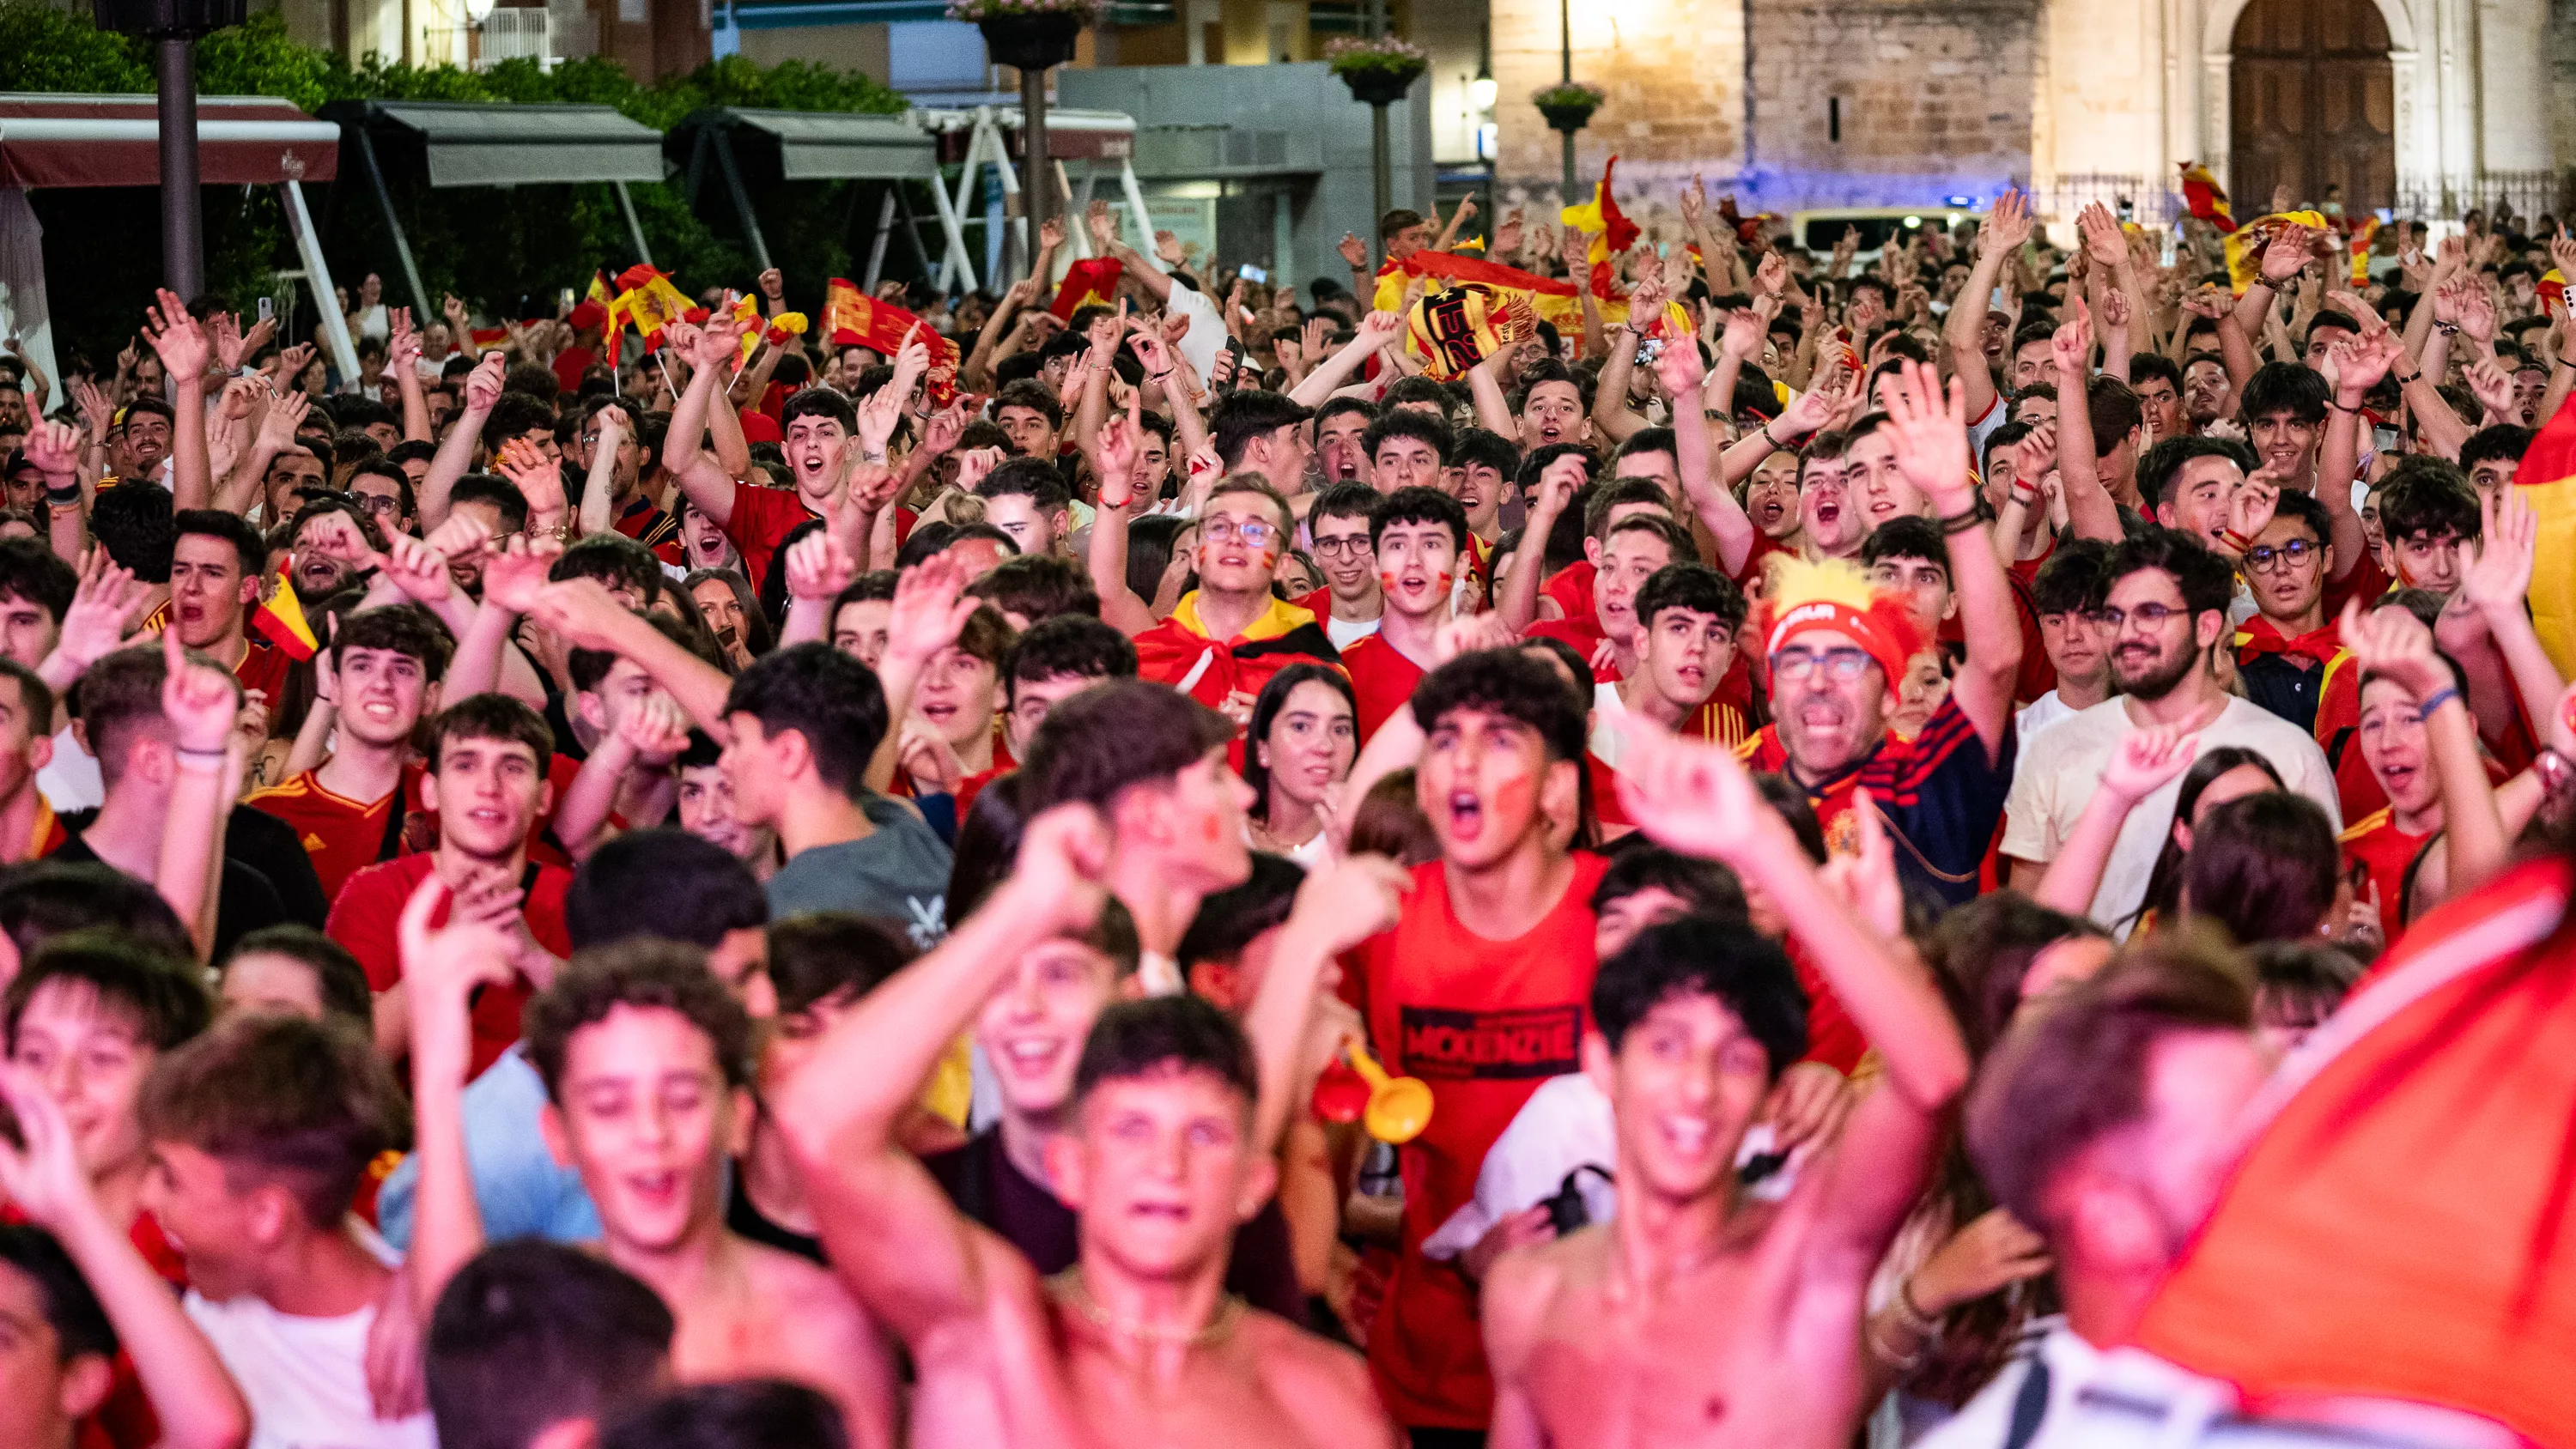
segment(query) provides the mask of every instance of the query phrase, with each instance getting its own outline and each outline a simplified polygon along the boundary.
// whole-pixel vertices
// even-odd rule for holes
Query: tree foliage
[[[612,59],[591,56],[544,68],[530,60],[506,60],[484,70],[410,65],[372,54],[359,63],[295,41],[275,11],[202,39],[196,65],[200,94],[277,96],[311,112],[333,101],[377,99],[604,105],[659,131],[708,106],[817,111],[901,112],[904,98],[866,75],[794,59],[768,68],[734,55],[683,74],[640,83]],[[611,188],[604,184],[430,190],[419,176],[387,177],[432,306],[450,290],[489,312],[550,315],[556,288],[581,287],[594,268],[618,269],[638,258]],[[154,192],[39,192],[36,206],[49,234],[49,286],[58,332],[111,355],[132,333],[140,279],[160,273]],[[155,88],[146,41],[109,32],[45,0],[0,0],[0,92],[150,93]],[[721,283],[749,289],[753,262],[718,184],[693,208],[678,178],[629,188],[653,260],[690,290]],[[754,188],[754,200],[774,262],[790,275],[791,297],[819,305],[824,279],[851,267],[853,199],[847,182]],[[208,293],[237,308],[275,289],[275,272],[297,266],[273,190],[207,187],[205,215]],[[392,242],[354,154],[343,156],[343,184],[307,187],[336,281],[352,288],[369,271],[385,277],[388,302],[409,301]]]

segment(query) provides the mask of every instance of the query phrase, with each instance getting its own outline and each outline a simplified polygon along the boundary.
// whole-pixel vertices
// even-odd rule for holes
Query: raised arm
[[[2095,792],[2031,893],[2036,903],[2080,918],[2088,914],[2121,830],[2138,802],[2183,772],[2195,757],[2198,736],[2171,725],[2139,729],[2123,737],[2107,763]]]
[[[31,1070],[0,1065],[0,1110],[15,1116],[15,1133],[0,1134],[0,1199],[57,1239],[106,1315],[161,1427],[160,1449],[237,1449],[249,1440],[249,1408],[211,1346],[183,1311],[178,1298],[134,1247],[126,1224],[111,1221],[95,1197],[62,1108]]]
[[[2341,622],[2341,638],[2365,676],[2389,677],[2414,698],[2442,800],[2446,891],[2452,895],[2467,893],[2503,869],[2512,846],[2483,766],[2477,726],[2448,666],[2437,653],[2432,631],[2405,608],[2364,610],[2359,600],[2348,601]]]
[[[626,415],[621,407],[609,407],[602,410],[598,417],[599,432],[594,446],[593,461],[586,477],[576,530],[577,538],[613,531],[616,455],[626,433]]]
[[[171,386],[174,415],[172,492],[174,510],[208,508],[213,496],[206,431],[205,374],[211,359],[211,347],[205,332],[176,294],[162,288],[148,314],[146,337],[162,361]]]
[[[1244,1014],[1243,1028],[1254,1049],[1258,1081],[1253,1142],[1260,1155],[1272,1154],[1296,1108],[1294,1089],[1306,1060],[1304,1045],[1325,970],[1342,954],[1397,923],[1402,896],[1411,890],[1411,874],[1384,857],[1363,855],[1322,865],[1305,876],[1254,998]]]
[[[387,348],[387,371],[394,377],[401,402],[404,441],[431,441],[433,433],[424,387],[419,374],[420,338],[412,327],[410,308],[388,307],[389,337]]]
[[[1524,526],[1522,544],[1512,555],[1495,608],[1504,626],[1516,635],[1526,632],[1537,620],[1548,535],[1587,478],[1583,455],[1568,452],[1551,461],[1542,471]]]
[[[2031,228],[2028,198],[2018,191],[2008,190],[1999,195],[1977,232],[1977,249],[1969,277],[1952,303],[1944,325],[1944,342],[1952,360],[1954,372],[1965,381],[1970,418],[1983,418],[1998,400],[1982,341],[1987,301],[1998,284],[2006,256],[2027,243]]]
[[[735,493],[735,479],[703,445],[720,378],[717,369],[699,366],[676,404],[664,439],[664,465],[694,506],[720,526],[731,521]],[[728,324],[714,320],[699,335],[702,346],[708,336],[724,333]]]
[[[415,1147],[421,1165],[415,1189],[414,1230],[407,1263],[419,1321],[428,1323],[447,1280],[482,1249],[484,1234],[466,1141],[462,1096],[471,1068],[472,1038],[469,1002],[478,990],[512,981],[514,942],[492,919],[486,892],[451,902],[449,888],[434,872],[423,879],[404,905],[398,925],[413,1091]],[[429,923],[443,904],[449,906],[450,924],[434,931]]]
[[[2022,653],[2021,631],[2009,585],[1979,510],[1979,500],[1970,467],[1963,382],[1954,377],[1944,394],[1935,368],[1907,360],[1888,391],[1889,428],[1899,471],[1931,502],[1940,521],[1965,638],[1966,656],[1953,681],[1952,697],[1976,729],[1990,761],[1998,756],[2012,718],[2013,692]]]
[[[501,395],[505,360],[496,353],[486,356],[465,379],[459,415],[453,418],[417,494],[419,524],[425,531],[445,522],[454,485],[469,471],[484,426]]]
[[[954,644],[980,602],[963,594],[969,579],[956,553],[942,552],[920,562],[901,574],[891,606],[886,649],[879,667],[889,723],[864,773],[869,789],[884,792],[893,780],[903,734],[920,678],[934,657]]]
[[[1672,405],[1676,468],[1684,495],[1717,546],[1717,570],[1731,578],[1740,575],[1755,546],[1758,531],[1729,488],[1713,475],[1707,422],[1699,399],[1703,370],[1696,339],[1687,335],[1669,340],[1657,363],[1657,379]]]
[[[2265,248],[2259,263],[2258,275],[2249,284],[2230,314],[2219,322],[2220,347],[2233,387],[2240,392],[2259,365],[2255,343],[2272,318],[2276,287],[2296,276],[2309,261],[2312,234],[2303,226],[2285,226]]]
[[[1728,747],[1675,738],[1628,714],[1615,723],[1630,736],[1618,783],[1622,806],[1649,838],[1676,850],[1722,861],[1772,901],[1886,1067],[1886,1076],[1855,1106],[1818,1192],[1830,1248],[1874,1259],[1917,1196],[1943,1113],[1967,1080],[1970,1065],[1955,1023],[1928,974],[1894,934],[1902,908],[1890,843],[1873,804],[1859,804],[1861,854],[1844,869],[1846,888],[1870,914],[1868,919],[1828,886]]]
[[[172,727],[176,772],[157,856],[154,885],[179,919],[189,925],[201,963],[211,957],[215,925],[215,882],[220,865],[225,827],[246,756],[236,743],[241,694],[229,672],[190,654],[180,643],[176,628],[162,634],[165,674],[161,692],[161,711]]]
[[[1519,346],[1503,345],[1469,369],[1467,375],[1478,426],[1510,440],[1517,440],[1518,428],[1499,376],[1519,350]],[[1521,346],[1536,345],[1524,342]]]
[[[729,677],[656,629],[646,618],[625,609],[596,579],[576,577],[548,583],[536,592],[531,613],[577,648],[615,652],[632,661],[680,703],[699,727],[721,742],[730,737],[723,708],[730,689]]]
[[[1402,336],[1406,325],[1402,314],[1374,310],[1365,317],[1349,343],[1309,371],[1288,394],[1292,400],[1310,408],[1320,406],[1371,356]]]
[[[1128,513],[1136,505],[1135,468],[1141,428],[1137,413],[1139,402],[1131,396],[1129,413],[1111,417],[1102,429],[1094,464],[1100,487],[1087,549],[1090,579],[1101,601],[1100,618],[1132,638],[1157,623],[1149,602],[1136,596],[1126,580]]]
[[[2367,538],[2352,499],[2352,485],[2358,476],[2362,426],[2360,411],[2363,400],[2399,357],[2401,344],[2384,324],[2358,337],[2339,341],[2330,349],[2325,376],[2332,389],[2318,460],[2315,495],[2329,513],[2336,559],[2333,579],[2348,578],[2368,556]]]
[[[2069,314],[2053,335],[2052,342],[2060,404],[2056,429],[2058,471],[2072,526],[2077,536],[2116,544],[2125,536],[2116,505],[2100,481],[2096,443],[2090,426],[2088,361],[2093,338],[2089,308],[2078,298],[2070,300]]]
[[[865,1307],[887,1321],[916,1350],[938,1328],[968,1323],[983,1312],[997,1286],[989,1270],[1009,1258],[987,1251],[981,1230],[960,1214],[931,1175],[900,1145],[899,1134],[931,1069],[1027,951],[1059,935],[1085,929],[1105,898],[1098,881],[1111,849],[1107,829],[1088,806],[1051,809],[1029,823],[1013,870],[990,899],[935,949],[867,994],[816,1042],[808,1062],[774,1094],[775,1117],[800,1165],[835,1270]]]

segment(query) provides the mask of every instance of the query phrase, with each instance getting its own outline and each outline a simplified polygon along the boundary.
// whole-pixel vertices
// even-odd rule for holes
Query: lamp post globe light
[[[194,301],[204,290],[200,175],[193,61],[196,38],[214,30],[240,24],[246,18],[247,0],[95,0],[95,19],[101,28],[144,37],[152,42],[157,94],[165,285],[180,297]]]

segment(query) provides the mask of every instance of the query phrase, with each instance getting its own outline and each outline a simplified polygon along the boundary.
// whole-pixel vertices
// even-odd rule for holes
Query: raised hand
[[[953,644],[980,602],[963,594],[968,581],[965,565],[951,552],[934,555],[902,573],[898,581],[888,624],[886,657],[921,663]]]
[[[299,390],[292,390],[272,398],[262,418],[254,446],[272,452],[280,451],[292,444],[298,430],[310,411],[312,403],[308,395]]]
[[[408,898],[397,922],[399,956],[411,1004],[411,1056],[417,1077],[462,1087],[472,1057],[472,1034],[469,1003],[478,987],[507,985],[513,978],[516,934],[479,911],[470,913],[462,896],[454,901],[446,927],[433,929],[429,923],[452,893],[439,875],[430,872]]]
[[[2267,285],[2275,286],[2297,275],[2310,261],[2312,244],[2317,238],[2314,232],[2302,225],[2288,223],[2265,247],[2259,267],[2261,280]]]
[[[1685,335],[1668,340],[1655,361],[1655,372],[1659,384],[1676,409],[1686,406],[1699,407],[1694,391],[1705,381],[1705,371],[1696,341]],[[1734,327],[1730,318],[1730,335]]]
[[[799,539],[787,548],[785,563],[787,588],[790,598],[823,604],[838,596],[855,579],[856,569],[850,554],[830,529],[819,529]]]
[[[69,424],[57,421],[40,421],[33,424],[27,434],[23,447],[29,461],[47,478],[49,485],[56,486],[76,478],[82,435]]]
[[[1098,252],[1106,255],[1119,240],[1120,229],[1117,220],[1105,200],[1095,199],[1088,204],[1085,213],[1086,226]],[[1346,237],[1346,244],[1356,238]]]
[[[506,368],[506,359],[498,352],[485,354],[465,379],[462,411],[473,414],[488,414],[497,404],[503,389],[502,383]]]
[[[687,749],[692,724],[685,710],[666,693],[657,690],[645,696],[620,719],[618,736],[642,761],[665,764]]]
[[[1094,807],[1079,802],[1055,806],[1034,817],[1024,830],[1009,885],[1039,911],[1052,911],[1059,930],[1086,930],[1107,896],[1103,883],[1114,841],[1108,826]]]
[[[1679,189],[1678,202],[1679,213],[1685,224],[1696,227],[1700,222],[1704,213],[1706,203],[1704,181],[1699,173],[1695,172]]]
[[[2081,377],[2088,373],[2094,336],[2090,310],[2083,298],[2071,289],[2064,320],[2052,335],[2052,352],[2059,374]]]
[[[1337,955],[1393,928],[1400,917],[1402,900],[1413,888],[1412,874],[1385,857],[1366,854],[1348,857],[1308,872],[1296,892],[1286,928],[1305,936],[1328,954]]]
[[[1886,395],[1896,466],[1942,517],[1953,517],[1975,506],[1968,439],[1964,381],[1954,376],[1944,392],[1936,368],[1909,360],[1903,363]]]
[[[104,548],[92,548],[84,558],[75,594],[59,625],[56,649],[83,669],[120,647],[152,592],[131,571],[115,563]]]
[[[88,1174],[81,1162],[74,1134],[60,1104],[33,1070],[12,1063],[0,1064],[0,1122],[14,1118],[15,1133],[0,1132],[0,1197],[39,1227],[56,1228],[82,1209],[97,1210]]]
[[[1788,284],[1789,274],[1785,263],[1777,252],[1766,253],[1755,269],[1753,281],[1757,293],[1776,299],[1780,297]]]
[[[1733,864],[1763,850],[1775,850],[1786,831],[1730,748],[1679,738],[1632,713],[1609,717],[1608,722],[1626,738],[1617,791],[1623,808],[1636,826],[1656,842],[1682,852]]]
[[[2267,465],[2247,476],[2229,496],[2226,502],[2227,530],[2243,541],[2247,548],[2269,525],[2275,515],[2283,478]]]
[[[521,438],[506,440],[494,464],[494,470],[518,488],[526,500],[531,518],[558,515],[566,504],[561,470],[534,445]]]
[[[1904,1288],[1914,1309],[1933,1316],[2048,1272],[2054,1266],[2045,1239],[2013,1218],[2007,1209],[1997,1207],[1966,1224],[1917,1268]]]
[[[2513,378],[2493,356],[2487,356],[2471,362],[2464,371],[2468,387],[2485,412],[2488,424],[2514,420],[2516,407]]]
[[[450,554],[425,539],[397,533],[389,535],[387,548],[375,558],[380,574],[414,601],[427,605],[445,601],[454,590],[449,568]],[[455,514],[448,523],[464,523],[470,533],[488,537],[479,521]],[[448,534],[448,526],[443,524],[437,534]],[[465,551],[481,547],[479,539]]]
[[[540,592],[547,586],[550,569],[563,548],[553,540],[533,540],[521,536],[508,539],[503,547],[486,561],[483,573],[483,603],[522,616],[534,611]]]
[[[2109,209],[2097,201],[2087,205],[2078,213],[2077,222],[2085,250],[2093,264],[2106,268],[2124,266],[2129,260],[2126,238],[2116,218]]]
[[[164,629],[162,637],[166,673],[161,692],[162,712],[172,727],[176,748],[189,753],[219,753],[225,749],[238,719],[240,695],[231,673],[192,658],[179,640],[177,628]]]
[[[2340,621],[2341,642],[2353,655],[2353,665],[2365,677],[2376,673],[2391,678],[2419,702],[2452,685],[2451,670],[2437,652],[2432,631],[2408,610],[2401,608],[2382,608],[2365,612],[2359,599],[2348,601]]]
[[[2481,501],[2483,520],[2481,539],[2475,543],[2462,539],[2456,543],[2463,596],[2469,604],[2491,615],[2499,611],[2522,612],[2535,568],[2539,523],[2536,513],[2519,489],[2509,485],[2492,490]]]
[[[451,327],[452,333],[462,341],[470,324],[467,305],[464,301],[452,293],[444,295],[442,302],[442,312]]]
[[[2123,737],[2105,765],[2099,786],[2115,798],[2135,804],[2184,772],[2195,757],[2199,735],[2180,727],[2168,725],[2138,729]]]
[[[1095,446],[1095,458],[1099,479],[1098,506],[1114,511],[1126,509],[1135,499],[1138,487],[1137,466],[1142,430],[1138,410],[1140,399],[1132,393],[1128,412],[1110,416],[1100,428]]]
[[[182,299],[167,289],[156,290],[157,303],[148,309],[144,335],[173,381],[200,379],[206,373],[213,351],[203,327],[188,312]]]
[[[1436,628],[1432,650],[1435,667],[1469,653],[1512,647],[1515,637],[1496,612],[1454,618]]]

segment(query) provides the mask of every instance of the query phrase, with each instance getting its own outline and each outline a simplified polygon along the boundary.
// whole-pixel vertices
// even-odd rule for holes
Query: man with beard
[[[2333,775],[2310,734],[2222,687],[2211,666],[2211,653],[2226,638],[2235,577],[2227,562],[2177,530],[2144,529],[2115,549],[2105,571],[2104,603],[2096,612],[2118,695],[2059,722],[2033,743],[2012,783],[2003,853],[2011,858],[2012,884],[2028,888],[2065,845],[2123,737],[2139,729],[2166,726],[2197,734],[2203,750],[2224,745],[2247,747],[2267,757],[2289,788],[2314,800],[2333,821],[2341,819]],[[2182,777],[2177,775],[2129,812],[2088,913],[2106,926],[2123,921],[2137,909],[2170,826]]]
[[[289,530],[291,555],[288,574],[299,597],[315,600],[360,580],[370,558],[384,546],[384,538],[367,514],[341,498],[320,498],[305,505],[295,516]]]
[[[1964,390],[1955,380],[1945,395],[1930,368],[1909,362],[1888,390],[1891,412],[1877,433],[1888,440],[1907,485],[1929,502],[1943,538],[1966,647],[1947,696],[1910,741],[1895,738],[1888,729],[1913,657],[1928,645],[1903,601],[1874,593],[1866,576],[1848,563],[1783,561],[1773,579],[1769,655],[1774,722],[1748,740],[1744,751],[1755,771],[1782,773],[1806,793],[1829,840],[1845,851],[1857,839],[1853,794],[1866,789],[1900,839],[1899,871],[1906,883],[1955,904],[1977,894],[1978,875],[2013,775],[2012,705],[2023,643],[2011,591],[1981,515],[1969,463]]]

